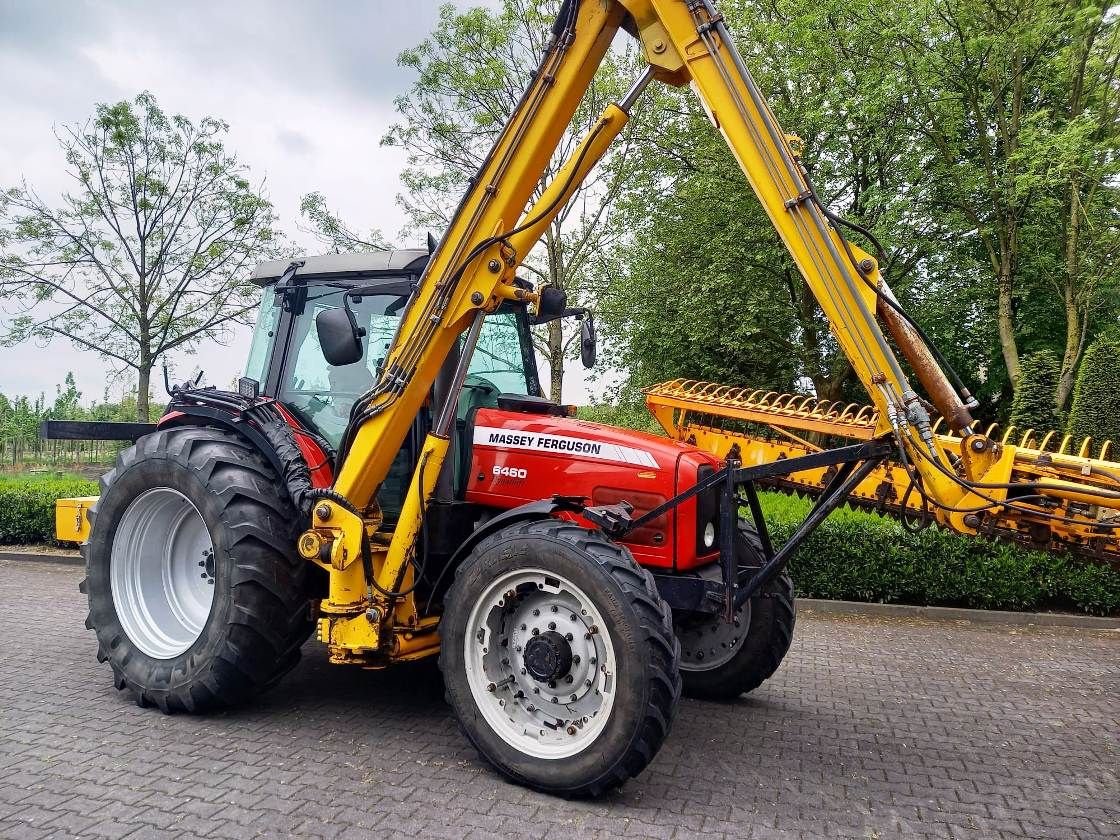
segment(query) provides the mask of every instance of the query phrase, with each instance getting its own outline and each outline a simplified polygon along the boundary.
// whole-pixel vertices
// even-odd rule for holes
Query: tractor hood
[[[489,408],[476,409],[465,436],[469,446],[461,476],[467,501],[490,507],[507,509],[556,495],[582,497],[590,506],[626,502],[632,505],[637,517],[693,486],[699,478],[722,465],[719,459],[695,447],[668,438],[562,416]],[[633,534],[628,545],[641,562],[654,566],[688,568],[705,561],[696,551],[697,500],[689,500]]]
[[[627,469],[641,471],[674,470],[682,456],[700,463],[717,463],[717,459],[693,446],[654,434],[566,417],[535,414],[497,409],[480,409],[474,419],[471,440],[474,447],[491,448],[505,452],[512,458],[519,454],[567,459],[601,465],[604,469]]]

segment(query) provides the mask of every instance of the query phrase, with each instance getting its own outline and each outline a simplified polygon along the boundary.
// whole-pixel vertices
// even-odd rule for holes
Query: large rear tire
[[[313,627],[309,596],[310,565],[293,551],[300,520],[275,472],[250,444],[228,431],[203,427],[183,427],[154,432],[123,452],[112,470],[101,479],[101,496],[90,512],[91,536],[84,549],[87,576],[80,588],[88,596],[89,614],[85,625],[97,634],[99,662],[109,661],[117,689],[130,689],[139,705],[155,705],[165,712],[197,712],[243,702],[271,685],[298,662],[301,646]]]
[[[603,534],[555,519],[511,525],[482,540],[458,571],[441,624],[441,663],[448,700],[463,731],[485,759],[512,781],[545,792],[566,796],[596,796],[643,771],[667,737],[680,695],[679,654],[668,607],[659,596],[650,574],[640,567],[626,549],[608,540]]]
[[[782,572],[737,612],[731,625],[725,622],[722,615],[680,615],[676,617],[675,629],[682,648],[681,668],[685,695],[699,699],[730,700],[756,689],[776,672],[791,646],[796,620],[793,583],[788,573]],[[762,549],[755,528],[741,521],[735,542],[739,567],[759,567],[763,560]]]

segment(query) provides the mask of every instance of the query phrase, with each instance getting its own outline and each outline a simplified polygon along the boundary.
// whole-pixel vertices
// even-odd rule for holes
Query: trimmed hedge
[[[1113,447],[1120,447],[1120,372],[1117,368],[1117,363],[1120,358],[1120,338],[1102,337],[1094,341],[1087,350],[1081,363],[1075,386],[1067,431],[1077,440],[1090,435],[1097,446],[1107,439],[1113,440]],[[1109,459],[1116,460],[1116,448]]]
[[[0,478],[0,545],[9,544],[57,543],[54,539],[54,503],[57,498],[98,495],[98,482],[67,476],[14,476]]]
[[[1120,571],[1061,555],[1033,551],[1007,543],[967,537],[932,527],[917,534],[906,533],[896,521],[843,507],[812,534],[790,563],[798,595],[831,599],[1018,610],[1075,610],[1104,615],[1120,614]],[[54,543],[54,502],[56,498],[97,494],[97,483],[73,477],[0,478],[0,544]],[[779,546],[803,520],[811,502],[778,494],[764,494],[763,505],[774,542]]]
[[[1031,550],[1009,543],[961,535],[932,526],[914,535],[904,530],[897,521],[845,507],[834,512],[806,541],[791,561],[790,570],[799,596],[830,599],[1013,610],[1075,610],[1102,615],[1120,614],[1120,571],[1065,555]],[[807,500],[768,493],[762,503],[775,546],[784,542],[804,518],[811,504]]]
[[[1063,428],[1064,423],[1054,399],[1060,377],[1062,358],[1053,350],[1042,350],[1023,356],[1021,363],[1021,372],[1014,394],[1009,422],[1020,430],[1034,429],[1042,435],[1049,431]]]

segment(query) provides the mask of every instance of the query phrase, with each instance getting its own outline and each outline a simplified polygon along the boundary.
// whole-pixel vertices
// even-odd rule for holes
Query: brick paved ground
[[[651,767],[622,791],[600,802],[566,803],[505,784],[483,765],[455,730],[436,682],[415,672],[369,673],[327,666],[312,644],[303,665],[252,708],[208,717],[172,716],[138,708],[111,687],[108,667],[96,665],[92,634],[83,630],[84,600],[76,593],[79,569],[44,565],[2,564],[0,568],[0,837],[99,836],[141,838],[290,836],[311,837],[474,836],[840,838],[1092,838],[1120,836],[1120,638],[1116,634],[802,616],[794,648],[781,672],[750,699],[731,705],[684,701],[670,739]]]

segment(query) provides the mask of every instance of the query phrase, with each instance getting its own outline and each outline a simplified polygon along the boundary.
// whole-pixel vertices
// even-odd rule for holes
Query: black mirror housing
[[[536,315],[532,318],[532,323],[536,325],[547,323],[565,316],[567,312],[567,299],[566,292],[554,285],[545,285],[539,288],[539,298]]]
[[[325,359],[332,366],[341,366],[351,364],[362,359],[363,355],[362,337],[365,331],[359,327],[352,311],[346,307],[322,310],[315,318],[317,336]]]
[[[585,311],[581,319],[580,332],[580,347],[581,361],[585,369],[593,368],[597,359],[597,336],[593,317],[590,311]]]

